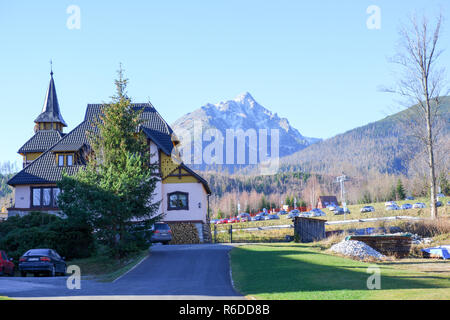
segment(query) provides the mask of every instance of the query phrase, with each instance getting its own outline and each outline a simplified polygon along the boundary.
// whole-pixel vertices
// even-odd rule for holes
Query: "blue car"
[[[408,203],[401,205],[401,209],[405,210],[412,209],[412,205]]]
[[[66,274],[67,266],[65,261],[59,255],[55,250],[49,249],[31,249],[26,252],[19,260],[19,265],[18,267],[22,277],[24,277],[29,273],[36,275],[44,273],[49,276],[64,275]]]

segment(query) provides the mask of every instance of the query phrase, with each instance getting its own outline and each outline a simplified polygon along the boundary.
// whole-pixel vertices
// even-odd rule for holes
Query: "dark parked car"
[[[59,255],[55,250],[51,249],[31,249],[26,252],[19,260],[19,270],[23,278],[29,273],[36,275],[44,273],[50,276],[65,275],[67,267],[66,262]]]
[[[443,205],[441,201],[437,201],[436,204],[437,207],[441,207]]]
[[[260,221],[264,220],[264,217],[261,215],[257,215],[253,217],[252,216],[251,221]]]
[[[163,244],[168,244],[172,239],[172,232],[169,225],[165,223],[160,222],[154,224],[151,229],[152,229],[153,233],[151,237],[151,242],[155,243],[159,242]]]
[[[350,210],[346,207],[345,209],[340,207],[338,207],[334,212],[335,215],[337,215],[350,214]]]
[[[360,212],[362,213],[369,212],[374,212],[375,210],[373,206],[363,206],[365,207],[361,208]]]
[[[0,276],[4,275],[13,276],[14,276],[14,270],[15,266],[13,262],[12,263],[12,258],[9,258],[3,250],[0,250]]]

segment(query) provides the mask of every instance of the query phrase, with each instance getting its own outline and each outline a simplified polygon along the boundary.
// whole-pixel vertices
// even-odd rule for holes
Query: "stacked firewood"
[[[200,243],[200,241],[197,229],[193,223],[183,222],[177,223],[168,223],[172,231],[172,241],[170,241],[170,244],[195,244]]]

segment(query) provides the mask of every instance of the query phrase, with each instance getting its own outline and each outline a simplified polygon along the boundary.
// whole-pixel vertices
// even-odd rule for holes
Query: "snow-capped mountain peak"
[[[279,130],[279,156],[282,157],[298,151],[310,145],[312,140],[301,135],[299,131],[291,126],[287,118],[280,118],[278,114],[271,111],[258,103],[249,92],[238,95],[235,99],[220,102],[216,104],[209,103],[190,113],[178,119],[172,126],[175,133],[180,129],[188,130],[192,133],[200,131],[194,131],[194,124],[201,123],[202,129],[213,128],[217,129],[225,136],[227,129],[241,129],[245,131],[250,130],[254,130],[258,133],[260,129],[267,129],[269,134],[271,130]],[[202,140],[202,137],[193,137],[197,141]]]

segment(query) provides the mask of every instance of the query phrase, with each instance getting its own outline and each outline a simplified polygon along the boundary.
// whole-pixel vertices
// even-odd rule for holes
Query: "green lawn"
[[[397,268],[394,264],[378,264],[381,270],[381,290],[368,290],[366,283],[370,274],[366,273],[367,267],[371,264],[323,253],[309,245],[292,243],[249,245],[234,248],[231,252],[231,263],[233,279],[236,287],[242,294],[260,299],[273,299],[277,300],[292,299],[434,299],[450,299],[450,261],[448,262],[449,272],[419,272],[414,270]]]
[[[80,267],[82,277],[83,276],[91,276],[96,278],[97,280],[107,282],[113,281],[119,277],[124,274],[136,265],[146,257],[148,256],[148,250],[145,250],[136,254],[135,254],[130,257],[125,261],[118,261],[109,257],[105,256],[96,256],[88,258],[82,259],[77,259],[67,262],[67,265],[76,265]]]

